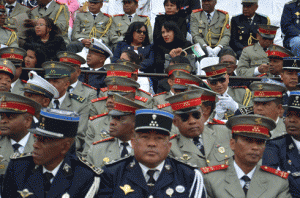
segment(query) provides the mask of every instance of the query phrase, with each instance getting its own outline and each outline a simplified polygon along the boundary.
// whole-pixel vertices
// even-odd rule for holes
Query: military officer
[[[219,10],[215,10],[215,6],[218,0],[202,0],[202,9],[193,10],[193,12],[191,15],[190,28],[194,43],[199,43],[202,48],[208,56],[212,57],[216,57],[219,53],[223,47],[229,46],[230,35],[229,16],[226,11]]]
[[[238,108],[243,107],[251,106],[253,104],[252,99],[252,94],[250,90],[246,87],[240,86],[234,86],[230,87],[228,86],[229,82],[229,77],[227,73],[226,64],[218,64],[210,66],[203,68],[206,73],[208,86],[217,93],[217,96],[219,100],[216,104],[216,110],[215,108],[216,113],[214,118],[218,120],[227,120],[230,116],[234,115],[234,113]]]
[[[288,96],[289,94],[289,92],[294,90],[298,89],[297,84],[298,86],[298,72],[300,72],[300,59],[297,57],[286,57],[284,58],[283,59],[283,65],[282,72],[280,76],[282,81],[286,87],[288,91]],[[286,104],[285,102],[284,104]]]
[[[13,17],[17,17],[15,16],[28,12],[30,9],[27,7],[17,2],[17,0],[6,0],[5,6],[7,13],[7,17],[5,21],[5,25],[3,26],[13,29],[15,31],[17,31],[17,27],[15,23],[15,21]]]
[[[173,197],[206,197],[205,187],[203,185],[203,179],[199,171],[191,166],[176,160],[168,156],[171,147],[170,138],[170,132],[173,114],[163,111],[148,109],[141,109],[136,111],[135,135],[131,140],[132,147],[134,150],[134,155],[106,165],[103,169],[103,173],[100,175],[101,179],[100,189],[98,193],[99,197],[128,197]]]
[[[70,197],[78,198],[87,197],[94,197],[99,187],[99,175],[103,171],[99,168],[93,166],[83,159],[71,154],[72,147],[77,132],[80,116],[74,112],[63,110],[45,109],[41,112],[39,127],[29,131],[34,134],[36,138],[33,148],[33,152],[20,154],[16,153],[11,157],[11,162],[4,180],[5,182],[1,196],[9,198],[18,197],[33,197],[37,198],[46,197],[56,198],[61,197],[65,198]]]
[[[255,82],[250,85],[250,90],[254,92],[253,100],[254,102],[253,108],[254,114],[258,114],[272,119],[272,120],[276,122],[276,127],[275,129],[270,131],[271,136],[271,140],[277,137],[282,136],[286,134],[285,126],[281,117],[283,109],[282,106],[282,102],[283,94],[285,94],[287,90],[286,88],[280,85],[267,83],[257,82]]]
[[[133,151],[131,141],[134,135],[135,117],[135,111],[145,107],[138,104],[118,94],[113,94],[115,108],[107,114],[112,117],[110,122],[109,133],[110,137],[105,139],[98,140],[91,145],[87,157],[88,161],[96,166],[100,167],[111,161],[117,160],[126,156],[127,155],[133,155]]]
[[[265,152],[263,158],[262,164],[265,165],[270,166],[276,169],[289,172],[288,181],[289,179],[290,192],[293,198],[299,197],[300,191],[299,186],[300,180],[299,173],[300,175],[299,150],[299,139],[300,135],[299,127],[300,129],[299,105],[300,91],[291,91],[287,107],[287,115],[285,119],[285,123],[287,134],[276,138],[267,142]]]
[[[265,74],[265,73],[269,74],[269,62],[268,57],[266,53],[268,47],[272,45],[277,31],[278,27],[270,25],[259,25],[259,27],[257,35],[258,42],[253,45],[244,48],[238,63],[237,72],[238,76],[243,76],[250,77],[259,76]]]
[[[16,70],[14,77],[12,80],[10,92],[15,93],[20,95],[24,95],[24,91],[22,90],[24,87],[27,81],[20,79],[20,77],[22,73],[22,63],[24,60],[25,55],[26,57],[26,52],[24,49],[16,47],[8,47],[0,49],[0,57],[4,59],[10,60],[14,65]]]
[[[288,182],[287,178],[289,174],[267,166],[260,166],[258,163],[262,157],[265,149],[265,141],[271,137],[269,131],[274,129],[276,125],[272,119],[257,115],[240,115],[231,118],[226,124],[228,128],[232,130],[232,138],[230,141],[230,146],[234,153],[234,161],[228,165],[222,165],[200,168],[205,175],[205,184],[209,197],[215,198],[236,197],[250,198],[265,197],[292,198],[289,192]]]
[[[243,48],[249,45],[251,45],[257,41],[256,36],[259,23],[260,24],[265,24],[270,25],[270,19],[266,16],[256,13],[256,11],[258,7],[258,0],[242,0],[243,9],[243,13],[236,16],[233,16],[231,20],[231,31],[230,46],[237,54],[238,59],[241,55]]]
[[[138,15],[136,14],[136,10],[138,7],[138,0],[123,0],[123,10],[125,14],[119,14],[115,15],[112,19],[111,32],[111,36],[110,41],[115,48],[117,46],[116,45],[119,41],[123,41],[124,37],[124,34],[127,30],[129,26],[132,22],[144,22],[148,30],[151,43],[153,39],[152,33],[152,29],[149,17],[144,15]]]
[[[88,0],[88,7],[89,11],[87,12],[78,13],[74,22],[72,33],[72,39],[73,43],[76,43],[77,49],[74,53],[81,51],[83,47],[89,48],[91,44],[91,38],[101,39],[107,46],[109,43],[109,34],[112,22],[112,17],[109,15],[100,11],[103,5],[103,0]],[[71,45],[67,48],[69,49],[74,47],[74,45]]]
[[[180,134],[171,137],[172,146],[170,155],[185,162],[190,163],[199,167],[228,163],[228,160],[233,154],[229,146],[230,135],[221,131],[214,131],[203,125],[205,121],[202,117],[203,111],[201,107],[201,97],[203,90],[197,89],[199,90],[187,91],[167,98],[166,100],[170,102],[172,108],[175,115],[173,122],[175,126],[179,129]]]
[[[14,77],[16,73],[16,69],[12,62],[8,60],[0,58],[0,92],[9,92],[11,88],[11,84]]]
[[[79,123],[78,132],[76,138],[76,149],[79,153],[83,148],[84,139],[85,135],[85,131],[87,130],[87,125],[89,114],[88,104],[89,103],[85,102],[86,98],[72,93],[68,93],[67,90],[70,85],[70,75],[75,69],[71,66],[67,64],[60,62],[51,61],[43,63],[42,66],[45,70],[45,79],[56,88],[59,94],[59,98],[53,98],[50,103],[49,108],[61,109],[66,110],[77,112],[81,118]]]
[[[1,34],[0,42],[1,46],[3,45],[5,46],[18,47],[18,40],[17,35],[15,31],[9,28],[5,27],[4,28],[5,21],[7,16],[5,7],[4,5],[0,5],[0,36]]]
[[[26,130],[30,129],[33,118],[33,116],[38,116],[41,109],[41,105],[34,101],[26,97],[11,93],[7,92],[0,92],[1,101],[0,106],[0,113],[1,117],[0,124],[1,134],[0,145],[1,165],[0,174],[0,178],[2,178],[7,168],[7,164],[10,160],[10,156],[15,152],[21,153],[32,152],[33,148],[34,138],[35,137]]]

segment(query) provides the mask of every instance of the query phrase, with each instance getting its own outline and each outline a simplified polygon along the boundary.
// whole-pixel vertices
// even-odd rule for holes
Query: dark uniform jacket
[[[81,74],[78,79],[79,81],[84,82],[92,86],[92,87],[99,88],[97,89],[106,87],[106,85],[104,81],[105,77],[106,79],[106,74],[89,74],[88,76],[88,72],[87,74]],[[98,70],[99,71],[106,71],[103,67]],[[88,70],[89,72],[90,68],[80,68],[83,70]],[[88,79],[86,82],[85,79]]]

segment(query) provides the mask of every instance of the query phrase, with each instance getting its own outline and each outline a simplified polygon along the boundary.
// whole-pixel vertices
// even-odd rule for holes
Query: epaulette
[[[101,91],[104,92],[108,91],[108,87],[104,87],[106,88],[100,88]]]
[[[84,164],[94,171],[95,173],[99,175],[103,173],[103,170],[100,168],[95,166],[87,161],[84,157],[78,156],[78,159]]]
[[[124,160],[130,157],[132,157],[132,155],[128,154],[130,155],[126,155],[122,158],[119,158],[115,160],[111,160],[111,161],[105,163],[105,166],[108,166],[116,163]]]
[[[112,16],[116,17],[119,16],[124,16],[126,14],[117,14]]]
[[[220,164],[222,165],[211,166],[205,167],[200,168],[201,170],[204,174],[220,170],[223,170],[228,168],[228,165],[224,164]]]
[[[249,87],[245,86],[231,86],[230,88],[234,89],[239,88],[247,89]]]
[[[26,84],[28,82],[26,80],[22,80],[20,81]]]
[[[253,46],[255,44],[253,44],[249,45],[242,48],[244,49],[250,46]]]
[[[178,134],[175,134],[171,136],[170,139],[171,140],[178,136]]]
[[[267,15],[259,13],[255,13],[266,18],[269,17]]]
[[[98,89],[88,84],[84,83],[81,83],[84,85],[95,90],[96,90]]]
[[[261,74],[255,77],[262,77],[267,75],[267,73],[262,73],[264,74]]]
[[[61,5],[66,5],[66,4],[58,1],[54,1],[58,4]]]
[[[148,101],[148,98],[143,97],[139,96],[136,95],[135,98],[135,100],[141,101],[145,103]]]
[[[261,169],[265,171],[273,174],[285,179],[287,179],[289,175],[289,173],[282,171],[266,166],[261,166]]]
[[[19,152],[15,152],[14,154],[10,156],[10,159],[17,159],[27,157],[32,156],[32,152],[26,153],[24,153],[20,154]]]
[[[198,13],[197,12],[203,11],[203,9],[196,9],[191,11],[194,13]]]
[[[157,105],[157,108],[160,109],[167,107],[171,105],[170,103],[167,103],[163,104]]]
[[[39,6],[37,6],[32,8],[30,9],[33,10]]]
[[[70,98],[74,99],[79,102],[82,103],[85,101],[85,98],[72,93],[69,94]]]
[[[226,15],[228,14],[228,12],[221,10],[218,9],[216,10]]]
[[[89,118],[91,121],[97,118],[102,117],[108,115],[108,112],[101,114],[89,117]]]
[[[7,27],[2,26],[4,27],[3,28],[11,31],[14,32],[14,30]]]
[[[99,101],[105,100],[109,97],[107,96],[103,96],[105,97],[95,98],[97,99],[92,99],[91,102],[92,103]]]
[[[143,92],[150,96],[152,96],[152,94],[148,92],[141,89],[138,89],[138,90]]]
[[[226,123],[220,120],[218,120],[214,118],[212,122],[208,122],[208,124],[213,125],[225,125]]]
[[[108,17],[111,17],[111,15],[104,13],[102,14]]]
[[[93,141],[93,145],[95,145],[102,142],[105,142],[114,140],[114,137],[111,137],[104,139],[94,142]]]
[[[137,16],[144,17],[149,17],[146,15],[139,15]]]
[[[155,97],[163,94],[167,94],[166,90],[165,92],[163,92],[153,95],[153,97]]]
[[[169,157],[177,161],[178,162],[183,163],[181,164],[187,165],[193,168],[199,167],[197,165],[193,164],[192,164],[189,162],[187,162],[178,158],[179,157],[174,157],[169,155],[168,157]]]

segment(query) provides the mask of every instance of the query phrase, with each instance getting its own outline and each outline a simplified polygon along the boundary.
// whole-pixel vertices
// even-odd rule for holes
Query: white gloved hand
[[[216,103],[216,109],[215,107],[216,114],[214,118],[218,120],[223,120],[225,115],[225,112],[228,110],[222,106],[220,102],[220,101]]]
[[[212,48],[209,46],[207,46],[206,49],[208,53],[209,58],[210,57],[214,57],[214,53]]]
[[[230,110],[230,111],[235,112],[238,108],[239,107],[237,102],[234,101],[231,96],[227,95],[228,96],[221,96],[217,97],[219,98],[220,105],[224,107],[223,108]]]
[[[221,49],[221,48],[217,46],[218,47],[216,47],[213,49],[211,50],[213,51],[214,57],[217,57]]]

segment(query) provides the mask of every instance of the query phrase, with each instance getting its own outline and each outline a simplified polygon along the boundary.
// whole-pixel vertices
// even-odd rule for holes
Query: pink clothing
[[[75,11],[79,8],[79,4],[77,0],[55,0],[61,3],[63,3],[67,5],[70,13],[70,15],[69,25],[72,29],[73,25]]]

